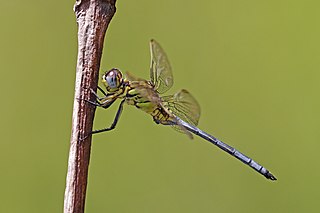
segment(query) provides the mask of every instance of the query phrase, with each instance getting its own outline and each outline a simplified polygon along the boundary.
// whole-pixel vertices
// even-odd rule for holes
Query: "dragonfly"
[[[197,127],[200,116],[200,106],[196,100],[187,90],[183,89],[172,95],[163,96],[162,94],[168,91],[173,86],[173,78],[171,66],[166,54],[158,42],[152,39],[150,42],[151,62],[150,67],[150,80],[146,80],[134,76],[127,71],[125,77],[119,69],[113,68],[102,75],[102,81],[105,87],[106,93],[102,88],[98,86],[99,91],[104,95],[101,98],[95,91],[90,89],[96,98],[96,101],[86,101],[98,107],[108,108],[119,99],[121,100],[113,122],[110,127],[92,131],[91,134],[95,134],[103,132],[109,131],[115,128],[123,110],[123,106],[125,103],[133,106],[151,115],[155,123],[170,126],[176,130],[186,134],[191,138],[193,138],[192,134],[196,135],[213,144],[250,167],[268,179],[273,181],[277,179],[271,172],[252,159],[231,146],[223,142],[211,135],[201,130]]]

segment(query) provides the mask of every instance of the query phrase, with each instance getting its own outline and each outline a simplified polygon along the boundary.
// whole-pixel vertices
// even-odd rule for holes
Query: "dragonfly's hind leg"
[[[120,104],[118,108],[118,110],[115,117],[113,122],[110,127],[98,130],[95,130],[90,133],[90,134],[94,134],[103,132],[113,130],[116,126],[117,123],[119,119],[123,109],[123,105],[125,101],[125,99],[123,99]]]

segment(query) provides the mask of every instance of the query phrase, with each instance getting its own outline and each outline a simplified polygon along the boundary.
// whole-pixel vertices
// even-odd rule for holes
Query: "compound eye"
[[[120,87],[122,80],[122,76],[121,72],[117,69],[112,69],[106,73],[105,76],[105,80],[107,84],[110,89],[115,89]]]

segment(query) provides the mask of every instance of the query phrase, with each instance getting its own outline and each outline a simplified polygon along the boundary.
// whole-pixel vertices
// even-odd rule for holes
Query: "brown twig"
[[[82,141],[81,139],[88,135],[92,129],[95,108],[81,100],[90,100],[91,95],[90,88],[96,90],[98,80],[101,55],[102,55],[103,43],[106,30],[116,10],[115,5],[116,0],[77,0],[74,6],[74,11],[76,15],[78,27],[78,53],[76,73],[75,91],[75,95],[72,122],[72,131],[70,143],[70,147],[68,165],[64,203],[64,213],[76,213],[84,212],[88,170],[90,156],[91,140],[91,135]]]

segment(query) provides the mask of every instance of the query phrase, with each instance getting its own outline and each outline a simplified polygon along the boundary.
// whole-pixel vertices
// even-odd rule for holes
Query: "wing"
[[[146,81],[146,80],[135,76],[130,72],[127,71],[126,74],[126,79],[130,81]]]
[[[173,84],[173,79],[171,67],[167,57],[166,54],[161,47],[156,41],[152,39],[150,42],[151,61],[150,68],[150,77],[152,84],[153,84],[156,91],[161,94],[165,92],[171,88]]]
[[[194,97],[186,90],[182,90],[173,95],[167,96],[162,97],[163,105],[165,107],[170,110],[173,114],[177,116],[184,121],[194,126],[197,126],[200,116],[200,107],[198,103]]]

